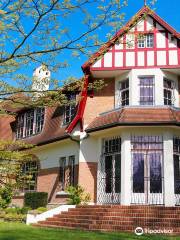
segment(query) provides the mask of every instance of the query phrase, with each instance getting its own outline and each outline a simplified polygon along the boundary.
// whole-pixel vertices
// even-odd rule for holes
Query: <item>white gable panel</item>
[[[166,42],[165,33],[157,33],[156,35],[157,41],[156,39],[157,43],[157,48],[165,48],[166,46]]]
[[[177,50],[170,50],[169,53],[169,64],[172,65],[177,65],[178,63],[178,57]]]
[[[157,65],[166,65],[166,51],[157,51]]]
[[[144,20],[140,20],[137,24],[137,30],[140,31],[144,31]]]
[[[147,19],[147,29],[148,31],[153,29],[154,28],[153,23],[153,19],[152,18],[148,16]]]
[[[172,38],[172,34],[169,33],[168,36],[168,40],[169,48],[172,48],[177,47],[177,40],[174,36],[174,38]]]
[[[161,25],[156,22],[156,28],[159,30],[165,30]]]
[[[104,67],[112,67],[112,53],[111,52],[107,52],[104,56]]]
[[[101,67],[101,59],[99,59],[99,60],[95,62],[92,66],[93,67],[97,68],[95,67]]]
[[[147,65],[149,66],[153,66],[154,64],[154,51],[147,51]]]
[[[126,52],[126,66],[134,66],[135,64],[135,52]]]
[[[123,65],[123,52],[116,52],[115,55],[115,67],[122,67]]]
[[[144,52],[143,51],[141,52],[136,53],[139,55],[137,55],[138,59],[138,66],[144,66]]]

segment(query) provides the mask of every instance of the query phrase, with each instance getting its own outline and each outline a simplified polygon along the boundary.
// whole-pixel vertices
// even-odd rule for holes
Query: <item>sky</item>
[[[157,1],[153,7],[155,10],[155,12],[169,24],[179,32],[180,32],[180,16],[179,12],[180,6],[180,0],[157,0]],[[83,56],[79,56],[81,57],[75,59],[70,56],[69,55],[68,62],[71,66],[65,69],[60,69],[56,74],[52,72],[52,77],[54,77],[58,79],[65,79],[70,76],[74,76],[78,78],[84,75],[83,74],[81,68],[83,64],[87,59],[87,57]],[[125,21],[127,21],[133,16],[142,8],[144,4],[144,0],[128,0],[128,6],[124,9],[125,17]],[[103,35],[101,36],[102,40],[105,40],[105,36],[106,32],[104,32],[104,37]],[[151,2],[147,0],[147,3]]]

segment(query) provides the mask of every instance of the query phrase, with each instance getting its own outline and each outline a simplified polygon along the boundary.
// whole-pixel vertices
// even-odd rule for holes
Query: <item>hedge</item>
[[[32,209],[36,209],[40,207],[46,207],[48,200],[47,202],[48,197],[48,193],[44,192],[28,192],[26,193],[25,194],[24,199],[24,203],[25,207],[30,207]]]

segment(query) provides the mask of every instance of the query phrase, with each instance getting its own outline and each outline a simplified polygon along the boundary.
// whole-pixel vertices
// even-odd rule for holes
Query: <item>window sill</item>
[[[56,196],[66,196],[70,194],[64,191],[60,191],[56,193]]]

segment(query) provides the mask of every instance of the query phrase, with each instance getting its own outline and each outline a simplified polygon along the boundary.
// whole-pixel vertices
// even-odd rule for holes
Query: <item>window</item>
[[[129,105],[129,79],[127,79],[121,82],[120,83],[119,97],[118,101],[119,99],[119,106],[124,106]]]
[[[17,119],[16,132],[16,138],[19,139],[26,137],[32,136],[32,135],[40,133],[42,130],[44,122],[44,115],[45,111],[44,108],[35,108],[37,109],[32,109],[18,115]]]
[[[73,187],[75,184],[75,156],[73,155],[67,158],[65,157],[61,157],[60,160],[59,177],[60,184],[61,190],[65,190],[68,186],[72,185]]]
[[[32,161],[28,162],[27,161],[24,165],[23,163],[22,170],[24,177],[25,175],[23,186],[23,192],[26,191],[35,191],[37,187],[37,183],[38,169],[38,162],[36,161]]]
[[[120,193],[121,191],[121,138],[117,137],[117,138],[108,139],[104,141],[104,153],[105,175],[105,193],[113,194],[116,193]]]
[[[133,191],[132,198],[132,203],[140,204],[161,204],[164,198],[161,198],[163,190],[163,180],[164,182],[163,173],[163,140],[162,136],[132,136],[131,139],[132,166],[132,193]]]
[[[165,78],[164,79],[164,105],[173,105],[173,89],[174,91],[173,81],[169,80]]]
[[[153,105],[154,103],[154,78],[152,77],[141,77],[140,80],[140,105]]]
[[[75,109],[76,103],[75,104],[76,99],[76,95],[74,94],[72,95],[68,95],[67,98],[68,103],[65,105],[64,110],[64,119],[63,123],[66,124],[70,123],[72,120],[75,114],[75,110],[76,108]]]
[[[173,148],[174,164],[174,193],[176,194],[180,194],[180,138],[177,138],[177,137],[173,139]]]
[[[152,34],[149,34],[145,35],[140,35],[138,38],[138,48],[153,48],[154,44],[154,35]]]

